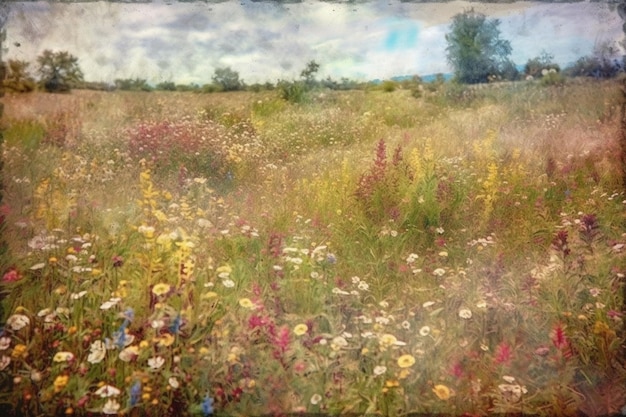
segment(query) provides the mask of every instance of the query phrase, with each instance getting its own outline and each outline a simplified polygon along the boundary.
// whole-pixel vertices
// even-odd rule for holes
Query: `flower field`
[[[624,300],[626,265],[626,197],[621,179],[618,81],[570,81],[562,87],[523,82],[482,89],[444,87],[415,99],[406,89],[311,92],[305,104],[289,104],[272,91],[211,94],[73,91],[70,95],[37,93],[5,96],[4,140],[4,238],[7,248],[0,261],[3,330],[0,335],[0,409],[2,415],[255,416],[306,413],[396,416],[436,414],[478,416],[494,414],[605,415],[626,410]]]

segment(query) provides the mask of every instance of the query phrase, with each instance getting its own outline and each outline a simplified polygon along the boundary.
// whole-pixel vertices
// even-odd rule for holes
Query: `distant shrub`
[[[382,82],[382,90],[385,92],[392,92],[396,90],[397,86],[396,82],[389,80]]]
[[[616,77],[619,74],[625,72],[625,64],[623,60],[615,59],[611,59],[606,57],[589,56],[578,59],[570,68],[569,66],[565,71],[566,75],[573,77],[580,76],[587,77],[591,77],[599,79],[604,79]]]
[[[280,80],[277,84],[277,87],[280,93],[281,98],[287,101],[294,103],[301,103],[307,100],[307,88],[304,82],[292,81],[294,82],[284,81]]]
[[[540,80],[540,85],[544,86],[563,85],[566,80],[564,76],[559,72],[558,72],[553,69],[544,74]]]
[[[544,51],[540,55],[534,58],[528,60],[524,67],[524,73],[526,77],[530,76],[534,78],[538,78],[544,75],[543,72],[545,71],[560,72],[560,67],[557,63],[553,62],[554,56]]]

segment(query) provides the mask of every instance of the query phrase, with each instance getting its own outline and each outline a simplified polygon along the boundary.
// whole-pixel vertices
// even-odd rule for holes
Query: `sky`
[[[112,82],[118,78],[142,78],[153,84],[165,82],[208,84],[216,68],[231,67],[248,84],[298,78],[306,63],[313,60],[320,64],[318,78],[348,78],[356,80],[388,79],[393,76],[452,72],[446,61],[446,34],[453,16],[470,8],[500,20],[501,37],[511,42],[513,52],[510,58],[517,64],[522,64],[545,51],[553,55],[557,63],[564,66],[593,51],[598,45],[623,41],[622,20],[608,4],[595,2],[553,3],[518,2],[503,4],[457,1],[442,3],[418,3],[395,0],[366,0],[353,3],[305,0],[301,2],[257,1],[205,1],[185,2],[154,0],[148,3],[85,2],[81,3],[29,2],[10,2],[4,58],[27,60],[35,68],[36,57],[44,50],[67,51],[76,56],[87,81]]]

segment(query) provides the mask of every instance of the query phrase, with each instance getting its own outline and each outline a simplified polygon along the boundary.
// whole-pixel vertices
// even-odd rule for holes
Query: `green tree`
[[[469,84],[487,82],[490,76],[502,76],[509,63],[508,57],[511,53],[512,49],[509,41],[500,38],[500,31],[498,27],[501,22],[497,19],[487,19],[486,16],[471,9],[454,16],[451,26],[451,31],[446,35],[447,47],[447,59],[454,71],[456,79],[460,82]]]
[[[311,59],[307,64],[304,70],[302,70],[301,75],[305,82],[308,87],[312,87],[316,85],[316,81],[315,77],[320,67],[318,63]]]
[[[8,60],[8,69],[6,77],[4,81],[4,86],[7,90],[17,92],[28,92],[33,91],[36,87],[36,83],[34,79],[30,74],[28,68],[30,64],[28,62],[20,60]]]
[[[40,83],[44,86],[45,90],[50,92],[69,91],[71,88],[79,86],[83,79],[83,74],[78,64],[78,59],[66,51],[54,52],[46,49],[37,59],[39,65],[38,72],[40,76]]]
[[[233,70],[229,66],[224,68],[218,68],[216,69],[212,78],[213,82],[217,85],[224,91],[237,91],[243,89],[244,84],[239,77],[239,73]]]

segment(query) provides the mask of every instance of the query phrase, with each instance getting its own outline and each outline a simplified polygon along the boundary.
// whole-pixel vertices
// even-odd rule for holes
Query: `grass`
[[[75,91],[66,95],[30,94],[6,96],[4,170],[7,253],[2,260],[2,305],[6,324],[0,336],[0,394],[6,415],[277,415],[296,412],[395,416],[434,413],[481,415],[504,413],[604,415],[618,412],[626,404],[623,318],[625,218],[619,159],[619,90],[617,82],[569,81],[564,85],[542,85],[524,82],[479,89],[448,86],[415,99],[409,90],[314,92],[300,105],[281,100],[278,92],[209,94]]]

